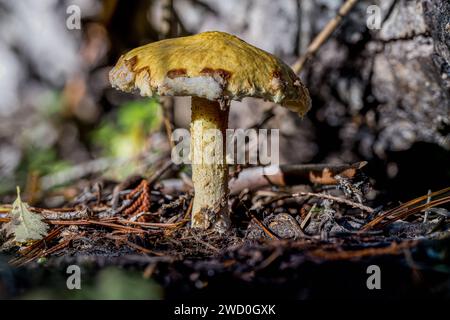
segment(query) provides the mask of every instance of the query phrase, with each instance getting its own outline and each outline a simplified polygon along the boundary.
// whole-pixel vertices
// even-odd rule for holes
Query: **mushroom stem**
[[[225,232],[230,226],[228,203],[228,167],[226,163],[226,157],[224,139],[228,123],[229,108],[222,110],[218,102],[212,101],[202,98],[192,97],[191,147],[192,177],[195,191],[195,195],[193,204],[191,224],[193,228],[206,229],[213,228],[220,232]]]

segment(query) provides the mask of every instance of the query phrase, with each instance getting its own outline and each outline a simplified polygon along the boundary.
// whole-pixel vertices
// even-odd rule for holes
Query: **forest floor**
[[[151,178],[133,177],[121,182],[102,181],[68,189],[74,197],[60,208],[31,207],[31,211],[41,214],[50,226],[48,234],[41,240],[26,244],[19,244],[7,239],[4,232],[0,241],[2,252],[0,259],[0,296],[7,298],[34,297],[63,298],[90,297],[71,295],[66,288],[67,266],[76,264],[83,270],[83,284],[98,284],[98,275],[111,267],[138,276],[123,286],[142,285],[142,278],[147,279],[155,295],[132,293],[131,298],[201,298],[216,299],[227,296],[229,291],[233,290],[233,298],[270,298],[296,299],[326,297],[413,297],[450,296],[450,213],[446,208],[450,199],[450,188],[428,194],[397,206],[390,204],[372,208],[365,196],[370,187],[364,174],[355,169],[350,178],[334,177],[336,185],[307,184],[292,186],[267,186],[254,191],[245,188],[229,197],[233,227],[227,234],[189,229],[189,218],[192,207],[193,192],[169,188],[160,181],[165,172],[178,170],[177,166],[169,164],[161,167]],[[2,205],[0,213],[0,224],[8,222],[9,205]],[[110,277],[119,282],[120,275],[113,272]],[[381,273],[381,279],[371,277],[377,272]]]

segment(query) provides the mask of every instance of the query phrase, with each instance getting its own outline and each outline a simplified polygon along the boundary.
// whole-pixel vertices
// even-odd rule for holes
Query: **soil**
[[[49,234],[42,240],[29,244],[16,244],[3,237],[3,253],[0,262],[0,297],[5,298],[22,297],[38,289],[46,288],[60,292],[65,283],[67,266],[77,264],[83,271],[83,281],[92,284],[103,270],[113,266],[127,273],[137,273],[142,281],[152,281],[162,289],[161,297],[172,299],[218,299],[228,297],[231,289],[235,298],[266,298],[291,299],[351,297],[355,298],[372,297],[380,298],[449,296],[449,243],[448,189],[390,210],[392,204],[372,209],[373,200],[366,200],[371,191],[363,174],[334,186],[311,185],[262,188],[256,191],[243,190],[239,195],[230,198],[233,227],[227,234],[219,234],[212,230],[202,231],[191,229],[188,221],[193,192],[162,193],[160,184],[153,178],[134,177],[120,183],[108,181],[97,182],[79,189],[79,194],[62,208],[45,209],[34,206],[32,210],[43,215],[51,226]],[[371,266],[379,267],[381,275],[380,290],[370,289]],[[67,298],[64,293],[55,297]],[[435,200],[441,201],[434,207]]]

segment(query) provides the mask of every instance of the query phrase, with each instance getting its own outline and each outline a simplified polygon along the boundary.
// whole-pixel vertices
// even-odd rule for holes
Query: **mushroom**
[[[230,226],[228,202],[228,168],[224,154],[225,145],[223,141],[228,124],[230,100],[240,100],[245,97],[255,97],[271,101],[286,107],[302,116],[309,110],[311,104],[308,92],[291,68],[276,57],[247,43],[235,36],[222,32],[211,31],[185,37],[163,40],[136,48],[121,56],[109,75],[112,86],[128,93],[137,89],[142,96],[192,96],[191,143],[192,177],[195,193],[191,221],[191,227],[203,229],[213,228],[220,232],[226,231]],[[218,131],[223,135],[210,135],[211,129]],[[206,155],[209,161],[201,161]]]

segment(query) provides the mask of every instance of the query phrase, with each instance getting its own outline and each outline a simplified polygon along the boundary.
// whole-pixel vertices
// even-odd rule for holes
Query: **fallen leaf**
[[[1,228],[6,231],[7,236],[14,235],[14,241],[22,243],[32,240],[41,240],[47,233],[48,229],[48,225],[43,221],[43,217],[41,215],[34,213],[29,210],[29,205],[21,200],[19,187],[17,187],[17,198],[13,204],[13,207],[8,216],[12,219]]]

